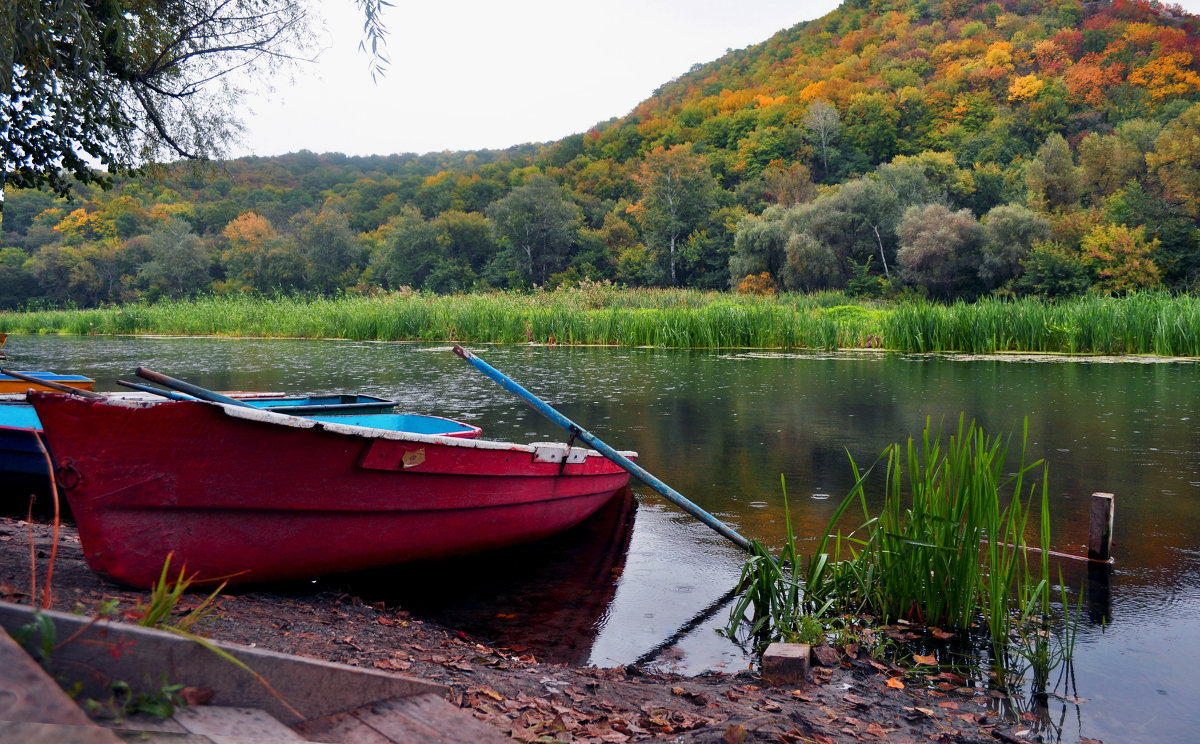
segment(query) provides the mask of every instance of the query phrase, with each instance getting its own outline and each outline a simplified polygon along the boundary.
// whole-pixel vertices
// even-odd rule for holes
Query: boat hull
[[[295,579],[444,556],[468,554],[537,539],[563,530],[585,519],[628,483],[629,474],[600,455],[564,445],[533,446],[388,432],[205,403],[175,402],[155,405],[85,400],[59,394],[35,393],[30,396],[57,458],[59,482],[75,517],[86,559],[96,572],[135,586],[152,586],[168,556],[200,581],[258,582]]]

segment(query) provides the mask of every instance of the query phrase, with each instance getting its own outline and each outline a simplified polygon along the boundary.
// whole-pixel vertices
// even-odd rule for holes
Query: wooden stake
[[[1102,493],[1098,492],[1092,494],[1089,530],[1089,545],[1088,558],[1093,561],[1109,562],[1111,558],[1111,546],[1114,510],[1114,495],[1110,493]]]

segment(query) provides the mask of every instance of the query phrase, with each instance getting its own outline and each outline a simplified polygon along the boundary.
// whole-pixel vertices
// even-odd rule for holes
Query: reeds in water
[[[1039,352],[1081,354],[1149,354],[1200,357],[1200,298],[1162,293],[1139,293],[1120,298],[1089,296],[1055,303],[1034,299],[986,299],[946,306],[919,300],[889,304],[856,300],[836,292],[768,297],[677,289],[619,289],[586,281],[577,287],[528,293],[500,292],[445,296],[407,292],[369,296],[348,294],[337,298],[282,296],[217,296],[81,310],[0,312],[0,331],[32,333],[213,335],[398,341],[585,344],[679,348],[849,349],[870,347],[906,352]]]
[[[869,467],[864,473],[851,458],[855,484],[836,511],[806,564],[797,556],[789,518],[785,547],[778,561],[757,544],[742,573],[745,594],[732,613],[728,632],[735,635],[745,621],[757,645],[796,636],[805,616],[827,618],[869,615],[882,624],[903,621],[970,634],[977,625],[986,628],[994,659],[1010,667],[1017,657],[1034,665],[1051,660],[1044,625],[1049,615],[1049,511],[1045,464],[1025,462],[1026,431],[1022,432],[1016,465],[1010,465],[1008,440],[990,436],[961,417],[956,430],[946,440],[928,422],[919,440],[887,447],[875,464],[886,464],[882,509],[872,516],[868,506]],[[1031,560],[1027,532],[1030,512],[1040,513],[1040,559]],[[862,513],[862,523],[847,534],[837,528],[854,510]],[[1041,466],[1041,481],[1026,491],[1027,477]],[[1069,657],[1069,648],[1054,659]]]

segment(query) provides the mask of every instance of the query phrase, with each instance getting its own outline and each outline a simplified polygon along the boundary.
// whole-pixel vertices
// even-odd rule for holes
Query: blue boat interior
[[[445,418],[415,414],[369,414],[363,415],[312,416],[306,418],[319,421],[344,424],[411,433],[433,435],[475,431],[475,427]]]
[[[8,427],[41,429],[41,424],[33,407],[23,403],[15,403],[11,404],[0,404],[0,426]]]

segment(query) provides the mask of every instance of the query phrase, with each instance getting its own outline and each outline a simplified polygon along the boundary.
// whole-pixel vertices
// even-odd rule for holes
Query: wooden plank
[[[336,742],[340,744],[393,744],[395,743],[350,713],[340,713],[330,717],[303,722],[293,727],[296,732],[310,741],[327,742]]]
[[[0,629],[0,677],[0,720],[16,722],[59,724],[74,726],[95,726],[86,714],[59,686],[4,630]]]
[[[23,744],[122,744],[122,740],[107,729],[91,725],[83,726],[63,725],[33,722],[0,721],[0,742],[19,742]]]
[[[273,741],[306,741],[291,729],[262,710],[253,708],[218,706],[196,706],[178,709],[173,717],[188,732],[209,737],[234,737],[238,739],[261,739]]]
[[[355,716],[396,744],[405,744],[416,741],[443,744],[511,744],[511,739],[493,728],[475,719],[469,712],[459,709],[438,695],[427,694],[392,700],[369,706],[355,712]]]

